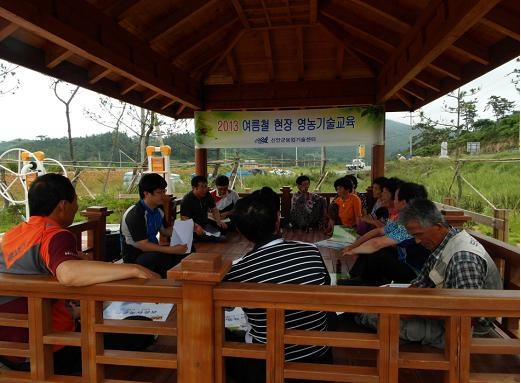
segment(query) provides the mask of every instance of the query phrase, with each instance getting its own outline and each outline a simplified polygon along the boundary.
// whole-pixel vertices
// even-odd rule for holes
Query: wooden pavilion
[[[0,58],[174,118],[190,118],[195,111],[300,109],[360,105],[383,105],[387,111],[413,111],[519,55],[519,0],[0,0]],[[223,360],[227,357],[265,358],[271,383],[288,377],[350,382],[519,382],[519,249],[487,238],[479,238],[502,266],[505,291],[475,291],[432,289],[427,294],[419,289],[387,289],[345,286],[279,286],[220,283],[232,262],[212,247],[211,253],[193,253],[169,274],[176,280],[129,280],[75,288],[63,286],[48,276],[0,275],[0,295],[28,297],[28,315],[0,315],[0,325],[30,328],[29,344],[1,343],[2,354],[31,358],[30,372],[0,371],[1,382],[145,382],[135,368],[154,369],[153,382],[224,382]],[[288,331],[284,326],[284,309],[341,312],[374,312],[381,316],[377,334],[342,331],[332,333]],[[440,352],[403,349],[398,341],[400,315],[420,315],[446,318],[446,348]],[[268,311],[269,342],[265,345],[228,342],[223,338],[225,307],[261,307]],[[177,307],[175,321],[157,322],[103,320],[103,306],[106,301],[128,301],[174,303]],[[285,363],[282,344],[324,344],[334,347],[360,349],[353,363],[327,366]],[[153,334],[176,340],[148,353],[103,349],[103,333]],[[51,331],[50,306],[55,298],[80,300],[82,333],[56,333]],[[87,221],[70,228],[81,238],[82,232],[89,234],[88,251],[94,259],[103,259],[106,207],[84,211]],[[56,376],[52,370],[52,347],[57,344],[82,347],[83,376]],[[472,317],[502,317],[506,336],[484,339],[471,337]],[[383,174],[384,146],[373,146],[372,177]],[[196,173],[206,174],[206,149],[196,150]],[[364,353],[371,353],[373,365],[360,363]],[[424,379],[411,378],[420,371],[435,371]],[[488,366],[500,368],[489,372]]]
[[[0,0],[0,57],[9,61],[86,88],[176,118],[192,118],[195,111],[296,109],[359,105],[383,105],[386,111],[413,111],[518,56],[519,52],[519,0],[158,0]],[[383,145],[376,145],[373,149],[373,177],[383,174]],[[196,173],[206,175],[206,151],[199,148],[196,153]]]

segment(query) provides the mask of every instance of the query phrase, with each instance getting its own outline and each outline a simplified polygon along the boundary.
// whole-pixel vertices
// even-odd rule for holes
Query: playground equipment
[[[40,151],[34,152],[19,148],[14,148],[6,151],[0,155],[0,195],[6,200],[13,204],[25,204],[26,218],[29,216],[29,209],[27,197],[28,190],[32,182],[41,175],[46,174],[46,166],[57,166],[59,170],[57,171],[67,176],[66,170],[62,164],[56,160],[51,158],[46,158],[44,152]]]
[[[167,194],[174,194],[175,191],[174,184],[172,181],[170,171],[170,156],[172,151],[170,146],[166,145],[162,145],[158,147],[156,146],[147,146],[146,151],[148,163],[148,173],[155,173],[159,174],[164,177],[167,182]]]

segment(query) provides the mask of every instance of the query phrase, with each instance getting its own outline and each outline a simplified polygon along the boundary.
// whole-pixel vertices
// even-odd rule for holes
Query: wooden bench
[[[512,323],[510,334],[516,334],[513,324],[519,320],[519,250],[485,237],[477,236],[496,259],[504,260],[505,291],[372,288],[348,286],[290,286],[220,283],[230,266],[230,261],[215,253],[194,253],[168,273],[177,280],[130,280],[77,288],[64,287],[50,277],[32,276],[0,275],[0,296],[26,296],[29,301],[29,315],[0,314],[0,325],[25,327],[30,329],[30,344],[0,342],[0,354],[31,357],[31,372],[0,370],[0,382],[129,382],[144,381],[171,382],[177,377],[178,383],[223,382],[224,358],[234,356],[266,359],[270,372],[268,383],[282,382],[282,377],[326,379],[337,381],[412,383],[406,372],[412,369],[420,376],[423,370],[437,377],[433,381],[464,382],[519,382],[519,339],[512,337],[476,338],[471,336],[472,317],[502,317],[501,324]],[[362,333],[344,330],[333,333],[288,331],[284,328],[283,311],[290,309],[341,312],[372,312],[380,315],[378,333]],[[224,341],[224,308],[233,306],[266,308],[268,315],[268,344],[254,345]],[[418,315],[446,318],[446,346],[444,350],[412,349],[400,345],[398,337],[400,315]],[[173,322],[110,321],[101,319],[104,301],[128,301],[174,303],[177,308]],[[362,360],[337,360],[334,365],[309,365],[283,362],[283,343],[323,344],[348,350],[356,355],[366,352],[373,356]],[[50,304],[57,298],[80,300],[83,330],[79,333],[53,333],[50,327]],[[152,334],[160,335],[158,343],[148,352],[133,353],[104,349],[102,339],[105,332]],[[52,372],[52,345],[82,346],[83,376],[57,377]],[[93,231],[91,224],[77,224],[71,229]],[[137,367],[146,366],[148,373]],[[100,254],[100,250],[93,249],[93,254]]]

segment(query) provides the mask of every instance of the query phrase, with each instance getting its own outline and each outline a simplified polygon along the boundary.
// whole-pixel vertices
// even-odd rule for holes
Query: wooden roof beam
[[[382,24],[393,24],[399,31],[400,29],[404,34],[413,24],[417,15],[403,7],[398,7],[392,2],[385,0],[376,1],[360,0],[349,0],[349,2],[355,4],[364,9],[364,13],[370,18],[380,20]],[[352,7],[349,3],[346,7]]]
[[[341,43],[338,43],[337,46],[336,55],[335,66],[336,78],[341,78],[341,76],[343,69],[344,61],[345,49]]]
[[[521,40],[520,39],[520,21],[519,14],[514,14],[502,8],[496,7],[489,12],[481,21],[481,23],[517,41]]]
[[[354,105],[374,105],[374,79],[335,79],[324,81],[299,81],[275,83],[268,83],[221,85],[205,85],[205,108],[209,110],[217,110],[236,109],[238,104],[247,109],[295,108],[310,107],[324,107]]]
[[[198,29],[197,33],[192,34],[190,37],[174,45],[171,51],[170,58],[173,62],[177,57],[182,55],[201,46],[211,39],[216,34],[226,29],[240,29],[240,22],[235,15],[229,15],[226,19],[220,20],[220,24],[216,25],[209,24],[202,28]]]
[[[310,0],[309,3],[309,22],[312,26],[313,25],[317,23],[318,7],[317,4],[317,0]]]
[[[73,55],[73,52],[52,43],[48,43],[48,47],[45,51],[45,66],[50,69],[52,69]]]
[[[64,1],[44,2],[37,0],[19,0],[15,2],[7,0],[0,0],[0,16],[3,17],[85,59],[112,70],[116,73],[148,88],[161,93],[167,98],[178,97],[195,109],[200,109],[200,84],[190,79],[188,75],[180,69],[172,66],[148,46],[135,38],[111,19],[85,1],[79,0],[72,2]],[[169,68],[168,72],[162,71],[146,71],[145,67]],[[95,24],[90,28],[81,28],[86,19]],[[136,58],[145,65],[135,65]],[[111,36],[110,41],[104,40],[102,36]],[[74,84],[78,79],[68,80]]]
[[[320,14],[319,13],[318,20],[321,26],[327,31],[349,52],[356,57],[368,67],[374,75],[376,73],[373,62],[369,62],[368,57],[375,62],[383,64],[385,61],[385,52],[375,48],[372,48],[370,44],[365,44],[353,38],[347,33],[334,21]]]
[[[445,50],[451,45],[497,4],[500,0],[434,0],[429,3],[428,7],[421,15],[414,26],[384,67],[378,78],[378,88],[377,103],[384,103],[392,97],[399,89],[410,81]]]
[[[239,0],[232,0],[232,3],[242,24],[244,28],[248,29],[250,28],[250,24],[246,16],[243,8]]]
[[[226,61],[227,67],[231,75],[232,79],[234,83],[238,81],[238,75],[237,66],[235,62],[235,60],[232,54],[228,53],[226,56]]]
[[[146,105],[154,99],[157,98],[161,95],[159,92],[149,91],[145,91],[143,95],[143,101]]]
[[[427,75],[424,73],[420,73],[422,74],[417,75],[412,81],[419,84],[424,87],[428,88],[435,92],[440,93],[441,89],[437,81],[431,78]]]
[[[120,95],[122,95],[122,96],[126,94],[137,87],[138,85],[138,83],[134,81],[126,80],[128,79],[123,79],[120,83]]]
[[[264,0],[260,0],[263,10],[267,26],[269,27],[273,26],[272,25],[270,18],[269,13],[268,11]]]
[[[215,62],[209,70],[208,73],[212,73],[221,63],[225,58],[228,60],[228,56],[230,55],[232,50],[243,35],[246,30],[241,28],[239,31],[235,31],[235,34],[230,36],[225,43],[221,45],[224,46],[224,49],[221,49],[221,54],[219,58]],[[236,70],[234,78],[237,79],[237,72]]]
[[[367,25],[353,17],[344,7],[333,5],[329,5],[321,8],[321,14],[333,20],[339,24],[345,29],[354,32],[351,34],[358,36],[365,41],[369,42],[382,49],[385,51],[393,50],[399,43],[400,37],[388,30],[383,33],[383,29],[375,25],[373,26],[376,30],[366,30]],[[378,37],[384,37],[385,39],[380,38]]]
[[[152,45],[154,45],[156,41],[162,38],[173,30],[184,19],[198,12],[203,12],[205,8],[213,4],[217,0],[192,0],[180,7],[178,11],[171,14],[164,19],[157,22],[154,27],[152,27],[147,35],[146,40]]]
[[[111,73],[111,69],[106,68],[98,66],[89,72],[89,80],[88,80],[90,84],[94,84],[99,81],[105,77],[110,73]]]
[[[178,101],[176,99],[172,99],[170,100],[169,100],[160,107],[161,110],[164,110],[171,106]]]
[[[296,27],[295,29],[296,41],[296,57],[297,75],[299,80],[303,80],[304,78],[305,71],[304,60],[303,37],[303,31],[301,27]]]
[[[125,18],[127,14],[131,12],[135,5],[142,0],[117,0],[105,5],[100,8],[108,14],[113,18],[119,22],[124,18]]]
[[[483,47],[483,46],[466,37],[467,36],[463,36],[455,42],[452,47],[451,50],[457,51],[458,53],[462,54],[475,61],[483,65],[489,65],[490,61],[488,56],[488,52]]]
[[[272,53],[270,39],[270,34],[268,30],[262,31],[265,58],[268,76],[269,81],[273,81],[274,77],[274,69]]]
[[[410,98],[411,97],[407,97],[402,91],[400,91],[396,93],[396,97],[401,101],[410,109],[412,109],[413,105],[413,103]]]
[[[447,60],[440,56],[431,62],[428,66],[437,71],[458,81],[461,81],[460,67],[452,61]]]
[[[417,99],[424,101],[426,96],[426,92],[425,89],[417,85],[412,81],[402,88],[403,91],[413,96]]]
[[[8,21],[9,20],[0,19],[0,41],[2,41],[11,35],[19,28],[18,25]]]

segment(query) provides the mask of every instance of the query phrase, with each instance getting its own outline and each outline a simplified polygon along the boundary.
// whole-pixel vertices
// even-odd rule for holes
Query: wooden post
[[[96,225],[94,230],[88,232],[87,243],[88,248],[94,249],[92,260],[105,260],[105,250],[106,228],[106,217],[113,213],[113,211],[106,208],[106,207],[94,206],[80,212],[80,216],[86,217],[88,221],[95,221]]]
[[[509,238],[508,229],[508,210],[504,209],[494,209],[494,218],[498,220],[503,220],[503,225],[497,225],[497,222],[494,222],[493,229],[493,237],[500,240],[504,242],[508,242],[508,236]]]
[[[195,174],[207,177],[207,149],[195,149]]]
[[[215,379],[215,371],[214,367],[215,357],[215,332],[213,294],[214,286],[219,283],[231,267],[231,260],[223,260],[221,254],[211,253],[193,253],[181,261],[179,265],[168,271],[167,278],[182,282],[182,304],[178,309],[178,383],[198,383],[202,382],[213,383]]]
[[[176,217],[176,207],[175,196],[168,194],[163,197],[163,210],[165,214],[165,220],[168,226],[173,225]],[[163,245],[168,245],[170,242],[170,237],[167,237],[160,233],[159,243]]]
[[[444,209],[440,210],[442,215],[443,215],[446,220],[451,226],[461,228],[465,222],[468,222],[471,218],[470,216],[464,215],[464,211],[457,209]]]
[[[371,181],[379,177],[384,176],[385,154],[385,145],[373,145],[372,148],[371,172]]]

